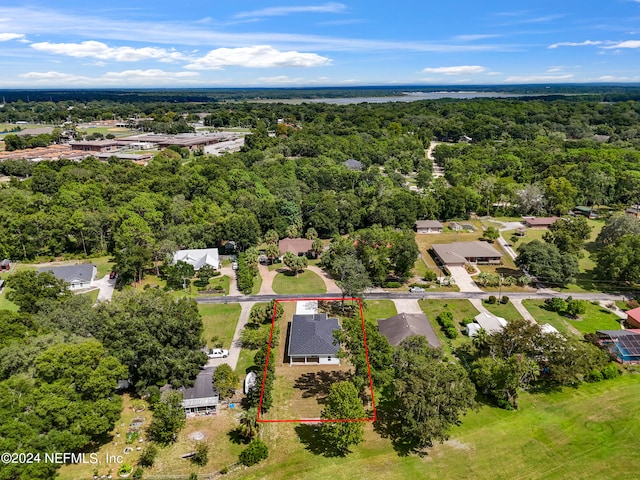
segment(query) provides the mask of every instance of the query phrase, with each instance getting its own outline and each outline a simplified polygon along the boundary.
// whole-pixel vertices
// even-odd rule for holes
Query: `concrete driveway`
[[[247,324],[251,310],[256,302],[241,302],[241,311],[240,315],[229,350],[229,356],[226,358],[217,358],[208,360],[206,367],[216,367],[224,363],[228,364],[234,371],[237,365],[241,348],[240,335],[242,330]]]
[[[92,282],[94,286],[98,287],[99,291],[96,303],[104,301],[110,301],[113,295],[116,279],[109,279],[109,273],[102,278]]]
[[[447,269],[450,273],[455,283],[459,288],[461,292],[473,292],[477,293],[482,291],[475,283],[470,275],[463,266],[451,266],[447,265]]]

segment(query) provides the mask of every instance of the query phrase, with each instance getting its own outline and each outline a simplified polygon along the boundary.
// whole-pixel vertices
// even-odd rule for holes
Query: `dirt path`
[[[278,272],[277,270],[269,270],[268,266],[259,263],[258,267],[259,273],[262,279],[261,289],[260,287],[259,295],[274,295],[275,293],[272,288],[272,284],[274,279]]]

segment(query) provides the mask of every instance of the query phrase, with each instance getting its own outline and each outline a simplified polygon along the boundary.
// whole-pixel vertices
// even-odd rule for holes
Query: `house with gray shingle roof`
[[[182,405],[186,414],[191,415],[204,413],[209,414],[217,413],[219,405],[219,394],[215,389],[213,383],[213,375],[215,368],[209,367],[201,370],[197,376],[193,387],[189,388],[182,387],[180,390],[183,394],[183,398]]]
[[[340,344],[334,338],[334,332],[342,329],[337,318],[328,318],[326,313],[313,314],[293,315],[290,327],[288,353],[290,365],[299,364],[340,364],[340,360],[336,356],[340,349]]]
[[[91,283],[95,279],[97,272],[97,267],[92,264],[81,264],[77,265],[73,265],[54,267],[43,267],[38,269],[39,273],[50,271],[57,278],[63,280],[69,284],[69,290],[76,290],[91,287]]]
[[[427,317],[424,313],[415,314],[405,313],[401,313],[390,318],[377,320],[379,330],[382,335],[386,337],[391,345],[395,346],[399,345],[402,341],[410,336],[419,335],[426,337],[430,346],[434,348],[439,348],[441,344]]]
[[[471,242],[455,242],[447,244],[433,244],[431,247],[438,261],[443,264],[450,266],[463,266],[467,263],[488,264],[501,264],[502,254],[486,242],[476,241]]]

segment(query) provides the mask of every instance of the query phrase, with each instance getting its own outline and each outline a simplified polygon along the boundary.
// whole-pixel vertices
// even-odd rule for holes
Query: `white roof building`
[[[483,312],[474,317],[474,318],[477,325],[488,333],[490,334],[500,332],[507,325],[507,321],[504,318],[496,316]]]
[[[193,266],[196,271],[206,264],[211,266],[216,269],[220,268],[218,253],[218,248],[211,248],[209,249],[200,249],[180,250],[175,252],[173,258],[173,263],[180,261],[185,262]]]

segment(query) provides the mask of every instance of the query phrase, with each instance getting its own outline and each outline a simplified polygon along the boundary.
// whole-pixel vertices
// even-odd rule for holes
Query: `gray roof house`
[[[219,405],[219,396],[213,387],[213,374],[216,368],[205,368],[200,371],[195,380],[194,386],[190,388],[183,387],[179,390],[183,393],[183,400],[182,405],[187,415],[206,414],[217,413]]]
[[[38,269],[39,273],[50,271],[57,278],[63,280],[69,284],[69,290],[76,290],[90,287],[92,282],[97,274],[97,267],[92,264],[79,264],[77,265],[73,265],[54,267],[43,267]]]
[[[439,261],[445,265],[456,266],[462,266],[468,263],[491,264],[500,264],[503,255],[488,243],[479,241],[471,242],[455,242],[447,244],[433,244],[432,249]]]
[[[326,313],[313,314],[293,315],[290,327],[288,353],[290,364],[340,364],[340,360],[335,356],[340,350],[340,345],[334,338],[334,331],[342,329],[337,318],[328,318]]]
[[[406,338],[413,335],[420,335],[426,337],[429,345],[435,348],[439,348],[441,344],[427,317],[424,313],[416,314],[401,313],[390,318],[377,320],[379,330],[383,336],[387,338],[392,346],[396,346]]]
[[[347,161],[343,162],[344,165],[351,170],[355,170],[358,171],[362,169],[362,164],[361,162],[354,159],[348,159]]]
[[[183,261],[193,266],[196,271],[206,264],[211,266],[215,269],[219,269],[220,266],[217,248],[210,248],[208,249],[195,249],[179,250],[174,253],[173,258],[173,262]]]
[[[415,224],[416,233],[421,234],[442,233],[443,229],[443,224],[436,220],[417,220]]]

